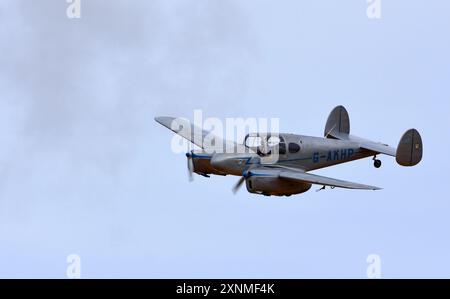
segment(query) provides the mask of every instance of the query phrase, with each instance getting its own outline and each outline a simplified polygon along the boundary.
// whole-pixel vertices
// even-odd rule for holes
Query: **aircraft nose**
[[[247,163],[250,158],[246,155],[241,155],[219,154],[215,154],[211,159],[211,166],[215,169],[224,173],[234,175],[242,176],[243,170],[248,167]],[[260,159],[252,159],[253,163],[258,163]]]

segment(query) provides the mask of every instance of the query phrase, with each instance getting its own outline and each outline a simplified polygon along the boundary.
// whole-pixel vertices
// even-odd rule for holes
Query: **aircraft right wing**
[[[296,182],[307,183],[326,186],[336,187],[349,189],[372,190],[382,190],[379,187],[361,184],[342,180],[321,176],[304,172],[300,170],[290,168],[272,167],[262,167],[255,169],[249,170],[250,176],[254,175],[279,177],[279,178]]]

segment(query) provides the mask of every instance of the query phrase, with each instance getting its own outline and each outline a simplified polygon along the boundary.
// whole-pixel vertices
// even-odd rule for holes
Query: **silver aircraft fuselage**
[[[286,146],[284,151],[278,148],[278,159],[275,161],[277,166],[292,168],[298,168],[307,171],[311,171],[376,155],[376,153],[359,147],[359,143],[326,138],[308,136],[292,134],[279,134]],[[259,164],[259,155],[251,152],[245,153],[219,153],[209,154],[203,151],[196,152],[194,150],[191,154],[196,166],[196,172],[200,174],[206,175],[210,173],[222,175],[230,174],[231,175],[242,176],[243,172],[252,164]],[[291,145],[298,144],[298,148]],[[289,150],[295,147],[296,151]],[[265,165],[270,167],[271,162]]]

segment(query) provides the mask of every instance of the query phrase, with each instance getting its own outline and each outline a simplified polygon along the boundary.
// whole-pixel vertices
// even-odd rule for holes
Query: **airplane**
[[[181,121],[173,117],[155,117],[155,121],[190,141],[202,150],[193,150],[187,153],[188,168],[191,181],[193,173],[208,177],[212,175],[231,175],[240,176],[239,182],[232,188],[235,194],[245,181],[248,192],[269,196],[289,196],[306,192],[314,185],[322,186],[320,190],[327,188],[325,187],[367,190],[382,190],[378,187],[346,181],[313,174],[308,172],[315,170],[365,158],[373,157],[373,166],[380,169],[382,162],[376,157],[381,154],[395,157],[398,164],[402,166],[415,166],[422,160],[423,152],[422,137],[416,129],[407,130],[401,138],[397,148],[381,143],[368,140],[350,134],[350,122],[349,115],[345,107],[337,106],[332,111],[327,120],[324,132],[324,137],[314,137],[294,134],[278,133],[250,133],[245,136],[243,144],[231,143],[235,150],[231,153],[207,150],[212,143],[207,144],[205,140],[210,132],[198,128],[185,119]],[[217,143],[229,146],[231,142],[217,138]]]

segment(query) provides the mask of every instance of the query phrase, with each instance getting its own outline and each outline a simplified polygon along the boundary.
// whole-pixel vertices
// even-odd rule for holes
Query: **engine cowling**
[[[220,175],[224,175],[226,174],[214,168],[211,164],[211,159],[212,155],[211,154],[207,154],[203,152],[197,152],[193,151],[191,152],[186,154],[188,161],[191,160],[192,169],[190,170],[193,172],[201,175],[206,176],[210,174]]]
[[[303,193],[309,190],[312,185],[308,183],[304,183],[292,182],[275,177],[251,176],[246,179],[246,185],[248,192],[270,196],[270,195],[279,196],[290,196],[290,195]]]

